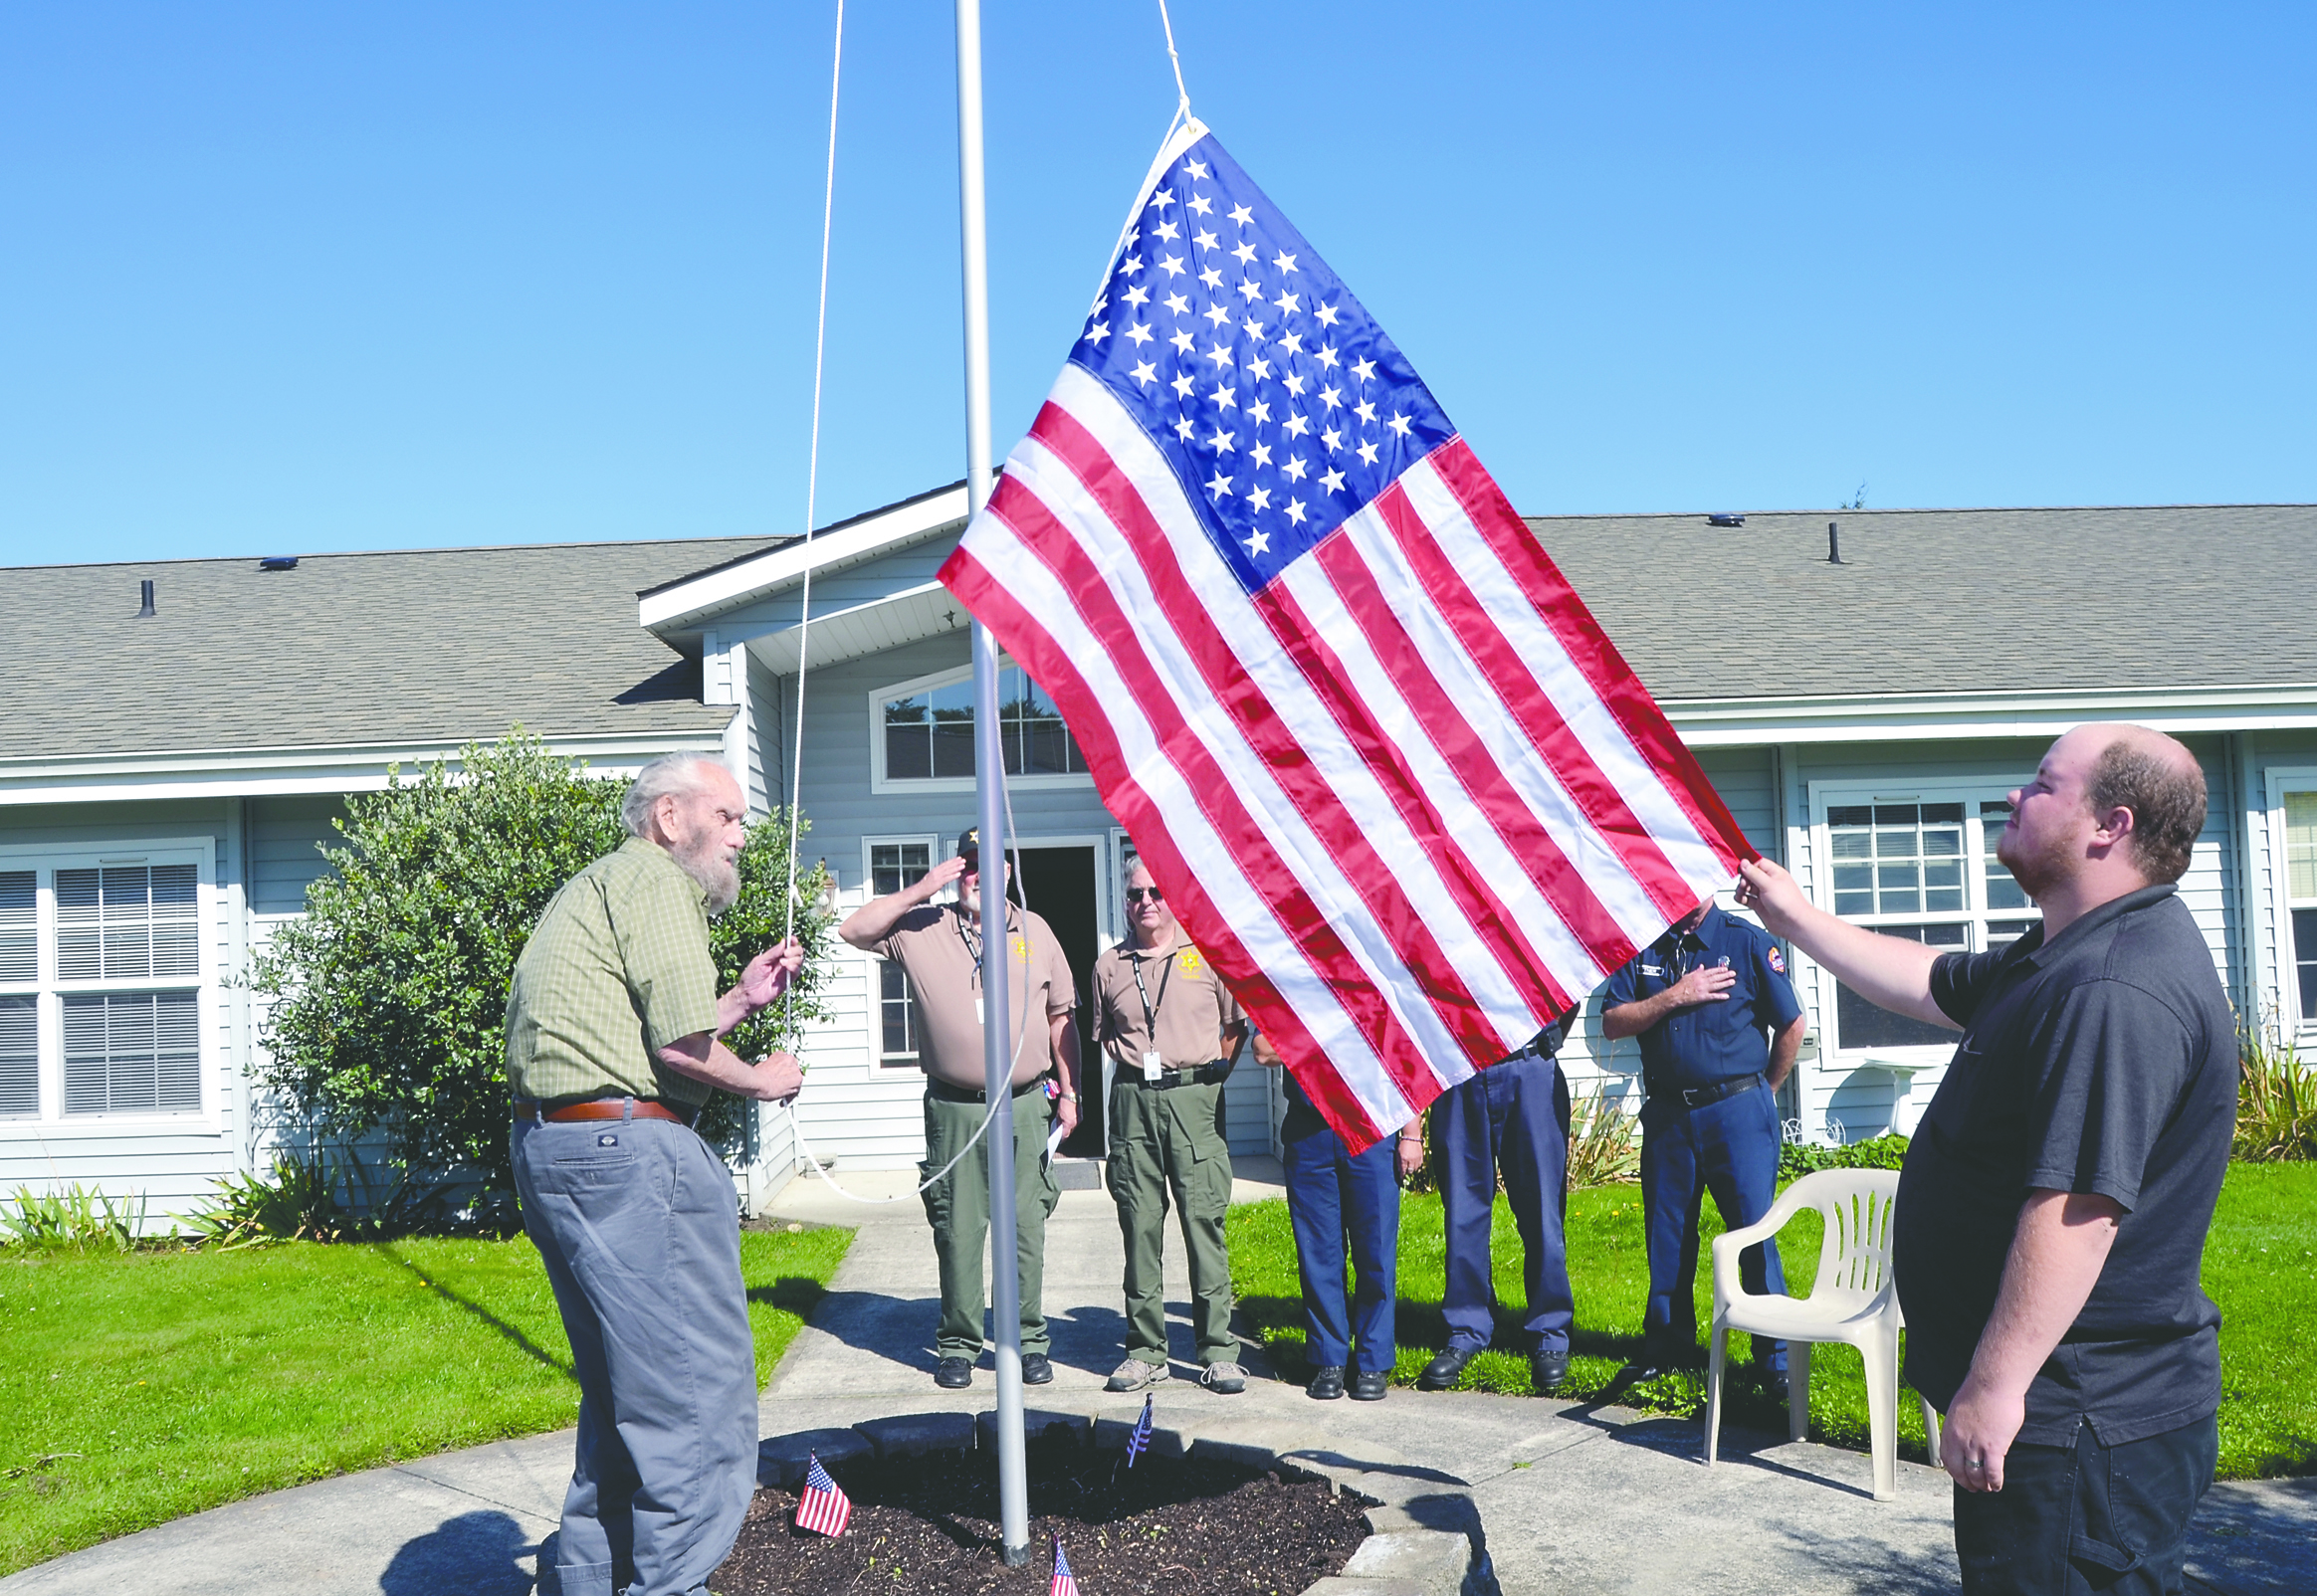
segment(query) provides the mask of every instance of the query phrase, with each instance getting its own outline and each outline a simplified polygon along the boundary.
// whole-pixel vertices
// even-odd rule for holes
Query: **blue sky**
[[[1361,0],[1176,0],[1174,20],[1195,108],[1395,337],[1520,507],[1531,513],[1830,507],[1864,482],[1869,506],[2317,500],[2317,7],[1373,4]],[[633,537],[784,535],[801,529],[832,4],[0,4],[0,564]],[[848,19],[820,501],[823,522],[962,475],[952,38],[946,4],[853,0]],[[985,22],[998,451],[1025,426],[1065,353],[1174,100],[1154,4],[987,3]]]

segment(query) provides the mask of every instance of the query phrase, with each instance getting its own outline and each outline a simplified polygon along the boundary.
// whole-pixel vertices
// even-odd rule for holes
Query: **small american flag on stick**
[[[1153,1398],[1147,1394],[1145,1406],[1129,1438],[1127,1445],[1128,1468],[1132,1468],[1137,1458],[1148,1450],[1151,1443],[1154,1421]]]
[[[1058,1535],[1054,1539],[1054,1567],[1048,1596],[1079,1596],[1079,1587],[1071,1570]]]
[[[808,1467],[795,1517],[796,1527],[835,1537],[844,1532],[852,1510],[850,1499],[818,1461],[816,1454],[808,1452]]]
[[[1057,700],[1108,810],[1130,831],[1190,938],[1205,952],[1327,1119],[1356,1153],[1565,1014],[1755,853],[1687,748],[1395,344],[1203,125],[1191,119],[1162,149],[1062,375],[939,577]]]

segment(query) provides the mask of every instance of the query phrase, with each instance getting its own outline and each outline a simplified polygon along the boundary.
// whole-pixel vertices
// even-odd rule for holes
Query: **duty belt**
[[[986,1090],[961,1088],[928,1075],[928,1090],[931,1095],[944,1100],[965,1103],[984,1103],[987,1099]],[[1041,1075],[1025,1083],[1011,1087],[1007,1096],[1016,1099],[1043,1088],[1046,1078]]]
[[[1227,1080],[1232,1071],[1231,1064],[1221,1061],[1214,1062],[1188,1069],[1167,1069],[1155,1081],[1146,1081],[1138,1070],[1121,1070],[1115,1077],[1116,1084],[1158,1090],[1168,1090],[1185,1084],[1218,1084]]]
[[[1644,1084],[1650,1097],[1664,1097],[1679,1101],[1684,1107],[1694,1109],[1764,1087],[1767,1083],[1760,1072],[1700,1087],[1659,1090]]]

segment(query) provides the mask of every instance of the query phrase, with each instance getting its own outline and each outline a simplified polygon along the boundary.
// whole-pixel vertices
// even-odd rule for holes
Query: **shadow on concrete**
[[[1960,1575],[1951,1551],[1937,1562],[1902,1557],[1889,1542],[1869,1536],[1832,1536],[1786,1528],[1780,1532],[1790,1555],[1804,1565],[1821,1568],[1829,1586],[1835,1583],[1858,1596],[1950,1596],[1961,1589]],[[1815,1583],[1783,1572],[1780,1581],[1816,1589]]]
[[[383,1596],[527,1596],[533,1590],[533,1578],[517,1559],[536,1552],[516,1520],[501,1511],[476,1511],[448,1519],[432,1531],[402,1544],[378,1580]]]
[[[568,1355],[558,1356],[534,1342],[519,1328],[502,1319],[481,1304],[446,1288],[405,1257],[391,1243],[373,1245],[374,1254],[402,1269],[442,1299],[455,1305],[487,1325],[532,1359],[573,1379],[575,1374]]]

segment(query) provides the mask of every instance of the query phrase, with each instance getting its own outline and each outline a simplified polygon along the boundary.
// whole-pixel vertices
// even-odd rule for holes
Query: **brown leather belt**
[[[536,1099],[520,1099],[514,1105],[515,1116],[518,1120],[555,1122],[618,1120],[626,1118],[669,1120],[691,1127],[698,1115],[699,1109],[678,1110],[656,1101],[644,1099],[604,1098],[576,1102],[545,1109]]]

